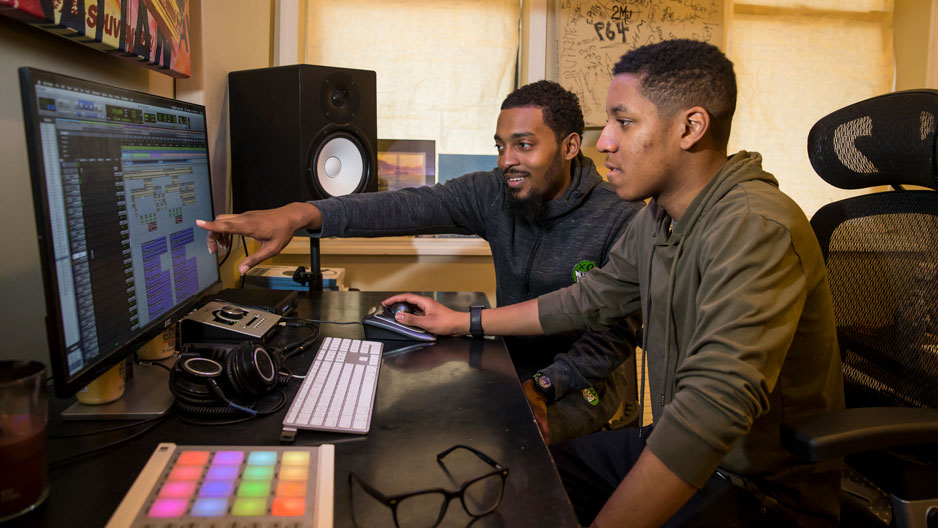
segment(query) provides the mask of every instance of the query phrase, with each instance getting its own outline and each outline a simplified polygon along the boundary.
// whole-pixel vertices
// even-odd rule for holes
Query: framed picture
[[[189,0],[0,0],[0,14],[98,50],[139,64],[176,78],[188,78],[191,72],[189,34]]]
[[[469,173],[491,171],[497,167],[498,159],[497,155],[446,154],[445,154],[441,153],[439,157],[438,183],[444,183],[449,180]]]
[[[378,191],[398,190],[405,188],[431,185],[436,184],[435,142],[431,140],[410,140],[378,139],[378,145],[377,162],[378,166]]]

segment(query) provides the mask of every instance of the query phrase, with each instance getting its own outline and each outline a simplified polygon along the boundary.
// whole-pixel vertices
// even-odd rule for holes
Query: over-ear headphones
[[[257,399],[273,390],[285,381],[279,373],[280,365],[276,356],[260,343],[246,341],[236,344],[187,344],[183,349],[172,370],[170,378],[170,388],[180,410],[188,414],[225,416],[245,413],[253,414],[257,411],[249,408]]]

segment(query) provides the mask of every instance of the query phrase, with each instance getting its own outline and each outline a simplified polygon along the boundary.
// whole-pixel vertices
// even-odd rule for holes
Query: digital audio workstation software
[[[56,283],[68,378],[78,374],[138,335],[140,330],[219,281],[215,256],[207,252],[204,233],[194,225],[197,218],[209,219],[213,216],[204,107],[34,70],[28,70],[35,112],[32,126],[38,128],[46,218],[51,239],[40,244]]]

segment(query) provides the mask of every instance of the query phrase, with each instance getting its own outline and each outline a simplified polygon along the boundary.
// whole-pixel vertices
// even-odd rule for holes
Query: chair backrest
[[[840,188],[857,189],[869,187],[915,185],[929,190],[897,190],[864,195],[835,202],[820,209],[811,220],[825,256],[833,298],[843,362],[848,407],[905,406],[938,408],[938,191],[938,91],[918,90],[884,95],[848,106],[821,119],[809,133],[808,152],[813,167],[825,181]]]

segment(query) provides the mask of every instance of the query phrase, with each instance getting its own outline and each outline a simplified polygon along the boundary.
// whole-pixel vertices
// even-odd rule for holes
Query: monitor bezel
[[[72,85],[97,90],[115,95],[124,95],[160,104],[170,104],[205,115],[205,107],[196,103],[187,102],[30,67],[20,67],[19,72],[30,174],[46,309],[45,322],[55,394],[59,397],[70,397],[109,369],[128,358],[139,348],[194,309],[208,295],[221,290],[222,284],[220,270],[216,269],[217,278],[212,284],[196,293],[189,299],[151,321],[126,342],[73,376],[69,375],[65,353],[64,332],[59,294],[59,285],[52,260],[53,248],[45,169],[42,159],[40,133],[38,125],[39,110],[34,88],[39,81],[60,81]],[[208,175],[211,187],[211,169],[206,118],[206,158],[208,162]],[[212,218],[216,214],[211,191],[209,197]]]

